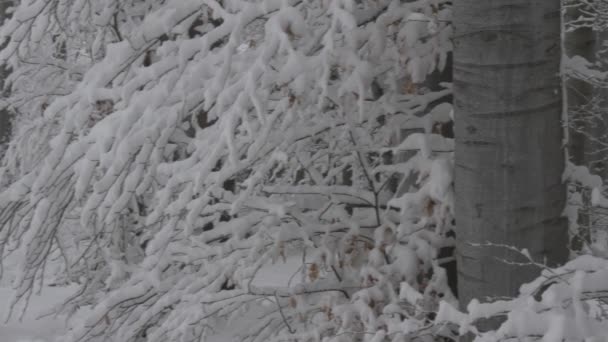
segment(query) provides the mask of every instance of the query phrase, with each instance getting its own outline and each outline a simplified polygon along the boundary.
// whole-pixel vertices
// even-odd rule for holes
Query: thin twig
[[[289,330],[290,334],[294,334],[295,332],[292,328],[288,322],[286,317],[283,312],[282,308],[279,302],[279,299],[277,295],[276,290],[274,295],[278,309],[284,322],[284,323],[288,329],[288,332]]]

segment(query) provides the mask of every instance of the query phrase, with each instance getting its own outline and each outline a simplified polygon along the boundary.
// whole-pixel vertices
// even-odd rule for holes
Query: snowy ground
[[[61,318],[53,317],[46,317],[37,319],[40,314],[47,312],[72,293],[74,289],[54,287],[48,287],[43,290],[40,296],[33,296],[28,310],[22,322],[12,320],[8,323],[4,323],[4,318],[8,309],[8,303],[12,297],[12,289],[0,287],[0,342],[57,342],[58,338],[64,331],[64,322]],[[300,273],[302,265],[301,257],[291,256],[284,262],[280,260],[261,269],[258,273],[253,283],[258,286],[284,286],[298,284],[301,280]],[[231,341],[234,328],[227,332],[210,337],[210,341],[219,342]]]
[[[72,293],[73,289],[65,288],[56,288],[50,287],[44,289],[40,296],[33,296],[31,300],[29,309],[21,323],[13,320],[7,323],[3,322],[8,308],[7,304],[13,293],[11,289],[4,288],[0,288],[0,342],[56,342],[55,337],[61,334],[64,328],[64,321],[60,318],[48,317],[37,319],[40,314],[48,311]]]

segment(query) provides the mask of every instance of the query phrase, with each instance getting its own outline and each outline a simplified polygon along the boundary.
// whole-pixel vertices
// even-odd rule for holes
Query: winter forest
[[[0,5],[0,302],[0,342],[373,342],[608,341],[608,186],[608,60],[608,0],[1,0]]]

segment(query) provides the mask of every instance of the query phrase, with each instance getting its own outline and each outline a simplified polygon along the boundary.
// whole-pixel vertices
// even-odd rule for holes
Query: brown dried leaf
[[[311,281],[315,281],[319,276],[319,268],[317,264],[315,263],[313,263],[309,266],[308,271],[308,276]]]

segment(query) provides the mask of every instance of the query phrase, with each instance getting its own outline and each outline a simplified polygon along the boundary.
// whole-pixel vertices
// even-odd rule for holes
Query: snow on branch
[[[425,85],[428,74],[445,69],[451,49],[450,1],[351,1],[137,0],[37,0],[20,2],[0,34],[9,40],[0,57],[10,67],[8,107],[20,115],[4,164],[3,191],[0,195],[0,247],[4,251],[18,250],[24,257],[12,306],[23,309],[29,296],[47,279],[47,264],[62,260],[57,282],[79,284],[80,290],[61,308],[72,315],[67,341],[195,341],[225,333],[239,334],[243,341],[278,341],[286,338],[343,341],[367,340],[367,335],[405,337],[418,333],[442,336],[449,333],[431,324],[440,297],[454,301],[437,257],[439,249],[450,244],[447,235],[452,228],[452,187],[451,164],[453,141],[434,130],[435,124],[449,121],[450,83]],[[405,128],[427,132],[404,140],[403,146],[390,140]],[[411,174],[418,177],[405,192],[397,190],[396,182],[405,183]],[[396,158],[406,150],[414,161],[405,168]],[[265,284],[264,276],[284,275]],[[243,323],[232,329],[235,317]],[[87,315],[74,314],[87,307]]]

